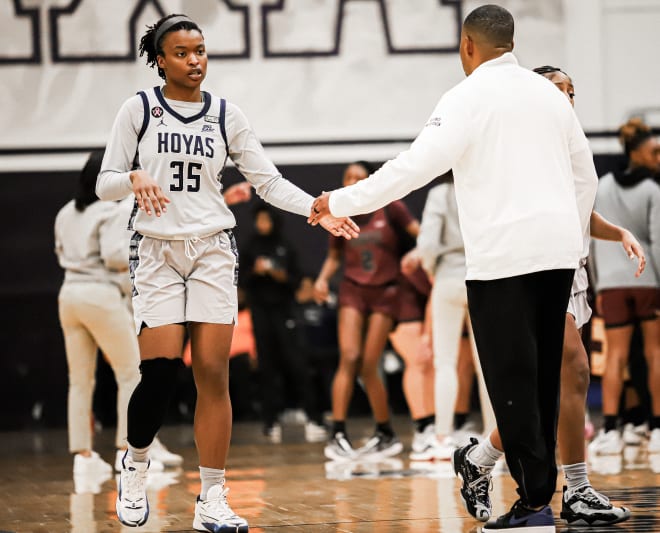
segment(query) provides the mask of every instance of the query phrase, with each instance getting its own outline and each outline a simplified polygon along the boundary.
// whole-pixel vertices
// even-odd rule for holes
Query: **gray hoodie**
[[[417,238],[417,249],[422,261],[423,268],[430,276],[459,277],[464,280],[466,273],[466,265],[464,245],[459,222],[457,206],[453,182],[448,182],[435,186],[429,190],[421,219],[419,234]]]
[[[594,285],[597,291],[613,288],[636,287],[660,287],[660,186],[651,179],[645,179],[634,185],[626,187],[619,184],[611,172],[600,179],[595,204],[595,210],[609,221],[630,230],[645,250],[647,264],[644,273],[638,278],[634,277],[634,267],[620,243],[616,242],[597,240],[592,241],[593,250],[590,258]]]
[[[91,282],[112,283],[125,290],[128,273],[128,251],[129,234],[127,230],[128,216],[124,202],[98,201],[90,205],[82,212],[76,210],[73,199],[65,205],[57,214],[55,222],[55,251],[60,265],[65,271],[65,283],[76,282]]]

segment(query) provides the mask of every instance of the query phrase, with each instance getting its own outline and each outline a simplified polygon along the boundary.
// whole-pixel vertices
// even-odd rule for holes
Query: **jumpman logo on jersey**
[[[161,126],[166,126],[168,125],[164,122],[164,118],[161,118],[160,122],[157,125],[157,127],[163,125]]]

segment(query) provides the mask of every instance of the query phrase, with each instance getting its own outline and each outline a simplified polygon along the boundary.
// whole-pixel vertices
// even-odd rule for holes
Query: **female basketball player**
[[[591,311],[587,299],[588,278],[586,264],[590,241],[588,235],[585,239],[584,257],[576,271],[566,316],[561,373],[560,406],[558,429],[558,439],[559,453],[567,484],[563,492],[561,517],[572,524],[597,525],[617,523],[627,519],[631,514],[627,508],[613,506],[606,497],[595,490],[589,482],[585,460],[584,432],[586,401],[590,373],[588,358],[581,336],[581,328],[591,318]],[[490,484],[490,473],[496,462],[502,455],[503,446],[497,428],[478,445],[476,440],[454,452],[453,460],[455,472],[463,478],[461,493],[468,512],[480,520],[487,520],[491,513],[491,505],[488,493]],[[629,258],[637,257],[639,261],[636,276],[641,275],[645,265],[644,251],[632,234],[626,230],[610,223],[594,211],[590,219],[590,233],[593,238],[620,242]],[[554,83],[574,105],[574,88],[571,78],[557,67],[543,66],[534,70]]]
[[[228,357],[237,308],[238,255],[232,230],[236,220],[223,199],[220,178],[228,156],[264,200],[276,206],[304,216],[311,213],[312,198],[286,180],[270,162],[240,109],[200,88],[208,67],[203,35],[198,25],[183,14],[163,17],[141,37],[140,52],[166,83],[141,92],[124,102],[113,125],[96,190],[102,199],[117,200],[134,192],[137,206],[130,225],[135,231],[131,244],[130,256],[134,317],[141,357],[141,380],[131,398],[128,410],[128,451],[123,461],[116,506],[119,521],[128,526],[141,526],[147,521],[149,510],[145,489],[149,447],[161,424],[181,361],[186,326],[190,336],[193,373],[197,389],[194,429],[200,464],[201,491],[196,504],[193,528],[203,531],[248,531],[247,521],[233,513],[226,500],[225,468],[232,426],[231,406],[228,391]],[[349,219],[325,218],[323,227],[338,236],[357,237],[357,226]],[[136,153],[139,158],[139,170],[132,170]]]
[[[325,449],[325,456],[334,460],[352,459],[358,455],[347,436],[346,419],[356,377],[359,375],[369,400],[376,423],[375,434],[359,451],[360,455],[387,457],[400,453],[404,447],[391,428],[386,390],[379,374],[379,362],[396,319],[399,275],[399,239],[394,224],[415,238],[420,226],[402,202],[397,201],[373,213],[357,217],[355,221],[363,226],[360,237],[346,246],[344,241],[331,236],[328,254],[315,283],[315,297],[318,303],[327,300],[329,281],[343,264],[343,277],[339,290],[338,332],[340,359],[332,384],[332,408],[333,424],[329,441]],[[346,166],[343,178],[345,186],[366,178],[373,170],[368,163],[361,161]]]
[[[656,154],[660,147],[651,129],[638,118],[632,118],[619,129],[620,140],[629,159],[628,169],[611,173],[602,178],[596,199],[596,207],[614,221],[627,224],[633,229],[650,251],[652,267],[637,279],[623,276],[627,258],[616,248],[605,242],[595,242],[593,258],[597,292],[596,305],[604,321],[607,346],[607,363],[602,380],[604,427],[590,445],[590,451],[605,453],[620,453],[623,447],[622,435],[617,426],[624,371],[628,364],[631,342],[636,322],[640,326],[644,354],[648,370],[648,387],[651,403],[649,452],[660,453],[660,320],[656,314],[660,282],[660,189],[653,178],[660,169]]]

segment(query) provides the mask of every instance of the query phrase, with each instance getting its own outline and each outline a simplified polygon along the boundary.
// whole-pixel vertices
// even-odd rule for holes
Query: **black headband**
[[[186,16],[182,15],[178,15],[168,19],[164,22],[161,25],[157,30],[154,37],[154,45],[157,52],[158,50],[158,45],[159,41],[166,32],[175,25],[184,22],[188,22],[192,24],[196,24]]]

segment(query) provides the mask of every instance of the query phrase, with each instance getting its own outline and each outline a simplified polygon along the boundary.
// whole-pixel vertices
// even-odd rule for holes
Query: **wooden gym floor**
[[[264,441],[257,423],[235,424],[228,468],[229,499],[234,510],[249,521],[251,532],[278,533],[429,533],[433,532],[456,533],[478,532],[480,524],[466,514],[458,491],[459,483],[448,464],[413,464],[408,459],[412,428],[407,418],[395,418],[395,427],[407,448],[399,457],[378,463],[340,464],[325,462],[322,444],[305,444],[301,426],[284,426],[283,444],[271,444]],[[151,510],[149,521],[141,529],[123,527],[115,518],[116,481],[114,477],[73,480],[72,459],[67,450],[67,439],[65,430],[50,430],[0,434],[0,532],[78,533],[191,531],[195,498],[199,489],[198,465],[190,426],[167,426],[160,432],[161,439],[168,448],[184,456],[184,468],[150,474],[148,488]],[[623,455],[590,461],[590,475],[593,485],[614,500],[630,507],[633,515],[629,521],[612,527],[569,528],[559,520],[562,474],[558,479],[558,489],[553,501],[558,532],[660,532],[660,458],[649,457],[643,446],[626,448]],[[515,499],[514,485],[505,471],[494,478],[492,496],[495,515],[505,512]],[[96,436],[96,450],[110,463],[114,458],[112,429],[105,429]],[[348,420],[349,431],[355,442],[370,435],[371,425],[369,420]]]

